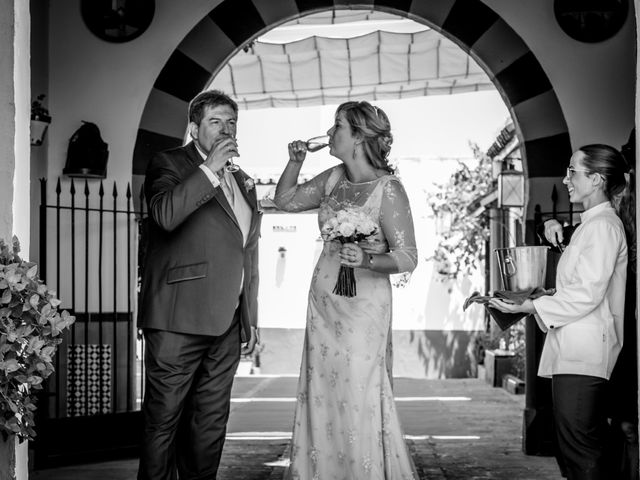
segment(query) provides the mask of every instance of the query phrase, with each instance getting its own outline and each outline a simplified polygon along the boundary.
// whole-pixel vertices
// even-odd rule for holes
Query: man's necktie
[[[230,184],[226,173],[223,173],[220,177],[220,183],[224,193],[228,201],[232,208],[234,208],[234,195],[233,190]]]

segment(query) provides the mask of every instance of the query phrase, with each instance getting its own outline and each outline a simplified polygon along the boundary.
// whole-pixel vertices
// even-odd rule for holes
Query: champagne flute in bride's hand
[[[315,152],[321,150],[329,145],[329,135],[320,135],[322,136],[313,137],[309,139],[305,142],[308,152]]]

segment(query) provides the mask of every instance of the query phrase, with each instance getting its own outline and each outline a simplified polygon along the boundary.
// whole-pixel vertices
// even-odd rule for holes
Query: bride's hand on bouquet
[[[367,262],[367,254],[358,244],[352,243],[345,243],[342,247],[339,253],[341,264],[347,266],[356,268],[361,267]]]

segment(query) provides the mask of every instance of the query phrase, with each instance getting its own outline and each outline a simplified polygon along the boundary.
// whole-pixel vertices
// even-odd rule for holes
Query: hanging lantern
[[[523,172],[514,170],[503,170],[498,176],[498,207],[524,207],[524,176]]]

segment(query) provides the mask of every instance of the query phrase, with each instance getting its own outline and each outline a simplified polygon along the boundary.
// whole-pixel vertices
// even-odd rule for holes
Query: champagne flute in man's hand
[[[305,142],[308,152],[315,152],[321,150],[329,145],[329,135],[323,135],[321,136],[313,137],[309,139]]]
[[[239,166],[233,162],[233,157],[231,157],[225,166],[225,170],[230,173],[236,172],[239,170]]]
[[[238,171],[240,167],[234,163],[233,157],[230,157],[227,162],[225,166],[225,171],[226,171],[230,173],[236,172]],[[235,142],[235,138],[230,135],[226,134],[229,138],[232,138]]]

